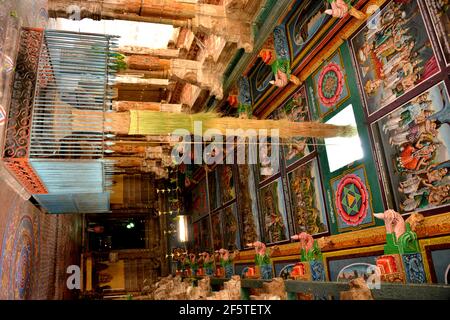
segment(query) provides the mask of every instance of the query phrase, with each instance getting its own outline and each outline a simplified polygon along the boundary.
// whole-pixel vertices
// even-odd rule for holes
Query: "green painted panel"
[[[377,173],[377,169],[372,150],[364,111],[357,84],[350,51],[348,46],[345,42],[339,49],[340,60],[334,59],[327,61],[307,80],[308,96],[312,110],[312,118],[323,122],[327,122],[348,106],[352,105],[364,158],[355,161],[341,168],[331,172],[326,149],[324,145],[324,140],[319,140],[318,152],[322,174],[322,180],[324,184],[326,201],[329,216],[331,233],[335,234],[383,224],[373,217],[373,213],[384,212],[384,206]],[[350,174],[356,174],[359,178],[356,184],[360,183],[367,188],[342,188],[338,194],[342,195],[339,205],[334,201],[336,191],[348,181],[348,186],[352,185],[351,180],[345,179]],[[365,197],[359,193],[364,193],[364,189],[368,193],[369,201],[366,205],[368,212],[365,218],[360,220],[360,224],[356,225],[359,214],[357,210],[363,208]],[[336,64],[345,69],[340,71],[343,78],[339,84],[334,76],[333,71],[336,66],[324,68],[330,64]],[[345,211],[354,214],[344,218],[349,222],[344,224],[344,220],[338,217],[337,210],[338,205]],[[318,86],[314,83],[321,83],[324,88],[322,100],[318,98]],[[333,89],[341,92],[341,97],[333,97]],[[349,152],[343,148],[342,153]]]

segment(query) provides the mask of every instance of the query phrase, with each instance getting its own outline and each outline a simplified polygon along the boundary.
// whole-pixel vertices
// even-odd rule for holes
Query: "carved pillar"
[[[133,110],[146,110],[153,111],[174,112],[182,112],[182,104],[168,104],[152,102],[145,102],[123,101],[116,101],[112,103],[114,109],[119,112],[123,112]]]
[[[220,36],[231,42],[237,43],[239,47],[244,48],[246,52],[251,52],[253,48],[252,21],[253,17],[259,10],[263,0],[235,0],[225,1],[225,5],[215,5],[181,2],[183,1],[163,0],[154,1],[150,0],[105,0],[101,1],[91,0],[80,0],[76,1],[62,0],[49,0],[49,16],[76,19],[91,18],[95,20],[106,19],[114,19],[151,22],[156,23],[168,24],[178,27],[185,27],[192,28],[195,32],[199,31]]]
[[[140,146],[124,143],[120,143],[109,147],[109,149],[114,151],[117,154],[127,155],[131,154],[142,154],[142,155],[146,152],[146,148],[144,146]]]
[[[132,55],[147,55],[163,59],[167,59],[178,58],[180,54],[180,50],[178,49],[156,49],[144,47],[136,46],[121,46],[118,50],[119,53],[131,56]]]
[[[125,61],[129,69],[142,70],[168,70],[170,67],[170,59],[162,59],[154,56],[148,55],[130,55],[125,57]]]
[[[211,91],[211,94],[216,96],[220,100],[223,96],[222,81],[219,74],[210,71],[212,70],[206,66],[204,66],[201,62],[197,61],[178,59],[171,60],[170,77],[171,79],[179,81],[183,81],[199,87],[203,89]]]
[[[115,161],[115,167],[123,168],[132,167],[141,167],[143,163],[143,158],[141,157],[110,157],[104,159],[108,160]]]
[[[247,118],[252,118],[252,103],[250,91],[250,85],[247,77],[241,77],[238,81],[238,112],[240,117]]]

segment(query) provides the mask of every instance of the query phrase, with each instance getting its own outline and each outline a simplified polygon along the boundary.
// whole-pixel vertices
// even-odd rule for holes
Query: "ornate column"
[[[60,0],[49,0],[49,16],[76,19],[91,18],[95,20],[106,19],[112,19],[140,21],[173,25],[177,27],[189,27],[195,32],[200,31],[209,35],[213,34],[223,37],[228,41],[236,43],[240,48],[244,48],[246,52],[251,52],[253,48],[252,19],[258,12],[264,0],[228,0],[222,5],[199,4],[194,1],[172,0],[104,0],[100,1],[92,0],[80,0],[76,1]]]
[[[182,111],[182,104],[168,104],[152,102],[145,102],[123,101],[113,101],[113,108],[119,112],[123,112],[133,110],[147,110],[152,111],[173,112],[178,112],[178,113]]]

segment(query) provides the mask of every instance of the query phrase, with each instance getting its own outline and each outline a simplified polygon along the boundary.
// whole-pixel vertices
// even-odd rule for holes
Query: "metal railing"
[[[105,150],[104,138],[104,113],[110,109],[110,102],[113,94],[111,88],[117,70],[116,61],[117,37],[106,35],[47,30],[44,34],[44,39],[39,60],[38,75],[33,110],[29,158],[78,159],[95,159],[102,158]]]

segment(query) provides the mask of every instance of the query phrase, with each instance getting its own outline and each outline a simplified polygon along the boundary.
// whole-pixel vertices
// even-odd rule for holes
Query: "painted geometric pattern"
[[[325,281],[325,271],[323,263],[320,261],[310,261],[311,275],[313,281]]]
[[[338,213],[345,222],[350,225],[357,225],[361,223],[367,215],[368,195],[367,189],[359,177],[351,173],[343,178],[338,187],[336,198],[336,205],[338,209]]]
[[[406,275],[406,279],[408,283],[426,283],[426,275],[424,269],[423,261],[421,253],[415,253],[413,254],[406,254],[402,255],[403,262]]]
[[[350,230],[374,223],[371,194],[367,181],[366,174],[364,166],[360,166],[352,170],[344,173],[344,174],[331,180],[331,185],[334,197],[332,204],[335,210],[337,226],[339,231],[345,231]]]
[[[315,72],[312,77],[312,83],[313,87],[310,90],[314,96],[313,103],[318,114],[321,118],[325,116],[329,113],[339,108],[350,96],[344,65],[340,49],[336,53]]]

